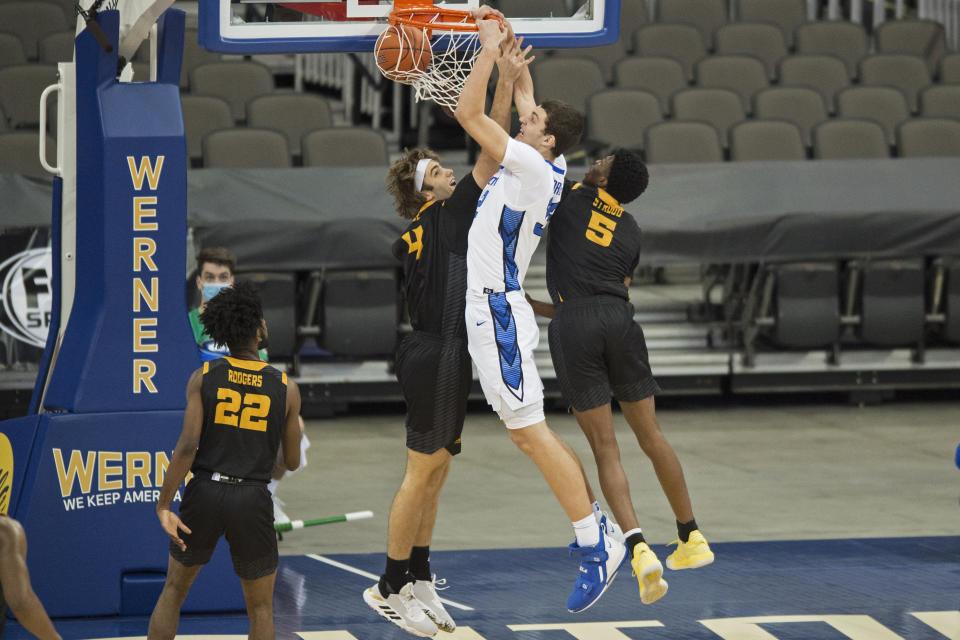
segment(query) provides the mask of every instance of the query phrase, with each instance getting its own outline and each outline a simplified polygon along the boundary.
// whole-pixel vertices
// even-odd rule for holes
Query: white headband
[[[418,163],[415,172],[414,182],[416,190],[418,191],[422,190],[425,175],[427,168],[432,160],[431,158],[423,158]]]

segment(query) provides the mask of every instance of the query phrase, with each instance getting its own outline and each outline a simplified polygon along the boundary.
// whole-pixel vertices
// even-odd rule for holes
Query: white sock
[[[581,547],[593,547],[597,545],[600,539],[600,533],[598,524],[592,512],[590,515],[578,521],[572,523],[576,537],[577,545]]]
[[[598,501],[592,502],[593,514],[597,523],[599,524],[602,517],[602,512]]]
[[[626,538],[634,534],[638,534],[642,533],[642,529],[638,527],[630,530],[624,533],[624,538]]]

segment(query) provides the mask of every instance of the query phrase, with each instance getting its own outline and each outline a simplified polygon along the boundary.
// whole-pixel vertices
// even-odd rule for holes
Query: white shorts
[[[510,429],[525,427],[543,421],[543,388],[534,360],[534,351],[539,342],[539,329],[532,309],[521,291],[485,295],[467,294],[465,315],[469,352],[478,371],[479,380],[487,401]]]

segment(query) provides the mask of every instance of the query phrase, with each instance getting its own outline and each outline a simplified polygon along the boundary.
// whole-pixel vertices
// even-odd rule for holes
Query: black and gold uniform
[[[273,504],[267,485],[272,476],[286,421],[287,376],[265,362],[226,357],[204,363],[201,391],[203,422],[199,445],[191,470],[195,477],[186,485],[179,516],[193,531],[181,534],[187,548],[183,552],[171,541],[170,554],[187,567],[208,562],[221,535],[226,535],[236,573],[243,579],[252,580],[268,575],[276,569],[278,561],[277,541],[273,526]]]
[[[460,439],[472,377],[472,368],[467,347],[464,321],[467,238],[481,190],[470,173],[457,183],[452,195],[447,200],[427,202],[393,246],[393,253],[403,264],[403,291],[414,331],[401,342],[397,352],[396,371],[407,406],[407,448],[430,455],[444,447],[454,455],[461,451]]]
[[[550,350],[559,383],[566,401],[580,412],[609,403],[611,394],[621,401],[639,401],[658,392],[659,388],[651,373],[642,328],[633,320],[634,312],[624,280],[632,275],[639,261],[641,233],[635,219],[607,192],[591,185],[566,181],[565,193],[549,227],[547,251],[547,281],[549,293],[557,309],[549,327]]]

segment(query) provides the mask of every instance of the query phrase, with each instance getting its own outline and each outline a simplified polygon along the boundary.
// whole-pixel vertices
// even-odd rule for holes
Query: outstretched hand
[[[163,529],[174,543],[179,547],[181,551],[185,551],[186,547],[185,543],[179,536],[179,529],[190,535],[192,532],[180,519],[179,517],[168,509],[158,509],[157,515]]]
[[[523,36],[519,38],[508,38],[502,45],[502,53],[497,62],[498,69],[501,76],[508,82],[513,82],[517,79],[524,68],[532,62],[535,58],[534,56],[526,57],[532,49],[532,45],[522,49]]]
[[[491,49],[497,51],[499,56],[499,48],[501,44],[507,36],[507,30],[500,21],[492,20],[481,20],[477,23],[479,40],[481,45],[485,49]]]

